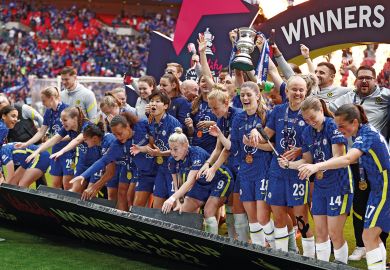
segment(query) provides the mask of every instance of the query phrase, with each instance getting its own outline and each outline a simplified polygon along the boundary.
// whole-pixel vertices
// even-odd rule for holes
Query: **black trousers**
[[[360,177],[358,164],[352,164],[350,167],[352,171],[354,183],[353,211],[353,221],[354,233],[357,247],[365,247],[362,239],[362,235],[364,227],[364,218],[366,210],[367,203],[370,191],[370,185],[368,181],[368,185],[367,189],[363,191],[359,189],[359,183]],[[388,236],[388,233],[382,232],[380,238],[386,247],[386,240]]]

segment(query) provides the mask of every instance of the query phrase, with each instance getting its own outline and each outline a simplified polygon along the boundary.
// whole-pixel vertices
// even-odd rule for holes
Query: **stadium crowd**
[[[217,234],[220,216],[225,214],[229,237],[278,250],[297,253],[296,236],[299,232],[302,242],[303,256],[329,261],[332,247],[336,262],[347,264],[349,260],[359,260],[366,257],[368,269],[386,269],[386,240],[390,229],[388,172],[390,168],[389,129],[390,90],[378,84],[376,71],[366,61],[359,67],[347,66],[355,78],[354,84],[342,87],[335,84],[336,68],[329,62],[321,62],[315,66],[311,60],[309,48],[302,44],[301,51],[310,72],[304,75],[284,60],[283,49],[271,44],[273,55],[268,67],[271,89],[265,89],[265,82],[256,78],[254,73],[235,69],[230,73],[226,67],[215,82],[206,57],[207,40],[200,34],[198,42],[199,57],[193,57],[199,66],[198,79],[181,81],[184,67],[176,63],[167,63],[165,73],[160,79],[143,74],[133,89],[139,95],[135,103],[127,104],[125,88],[113,88],[98,102],[94,93],[77,81],[77,76],[83,73],[83,62],[60,60],[55,64],[61,77],[63,91],[52,85],[41,90],[41,100],[46,109],[43,117],[26,105],[14,107],[5,94],[0,97],[0,121],[1,161],[8,171],[3,180],[7,183],[27,187],[43,177],[48,169],[51,178],[46,180],[48,185],[82,194],[82,199],[89,200],[106,188],[108,200],[114,200],[118,209],[126,211],[133,205],[160,209],[165,213],[175,210],[186,212],[198,212],[203,208],[205,231]],[[352,208],[356,249],[350,254],[343,232],[344,224]],[[256,47],[261,52],[266,41],[260,35],[256,39]],[[113,49],[99,61],[93,56],[96,65],[111,57]],[[233,46],[238,32],[234,30],[229,33]],[[21,45],[28,40],[34,41],[32,35],[22,36]],[[313,216],[314,227],[309,224],[309,213]],[[99,44],[100,31],[92,42]],[[19,64],[10,67],[17,74]],[[15,33],[14,40],[19,40],[19,33]],[[51,73],[44,69],[41,76]],[[13,62],[20,60],[16,54]],[[13,55],[6,53],[7,59]],[[27,134],[24,130],[34,130]]]
[[[101,21],[96,19],[96,13],[86,9],[79,9],[75,6],[67,10],[59,10],[52,6],[31,5],[23,2],[19,3],[12,2],[8,4],[2,3],[0,7],[0,22],[4,23],[11,22],[20,22],[32,28],[29,33],[16,28],[0,31],[0,88],[5,92],[16,92],[25,103],[25,97],[28,91],[28,75],[35,75],[39,78],[46,77],[52,78],[58,75],[63,66],[74,65],[77,69],[78,75],[85,76],[122,76],[127,73],[134,77],[139,77],[145,73],[148,56],[147,48],[150,41],[150,31],[157,30],[168,35],[173,34],[175,21],[169,14],[169,9],[165,15],[157,14],[153,17],[142,17],[134,27],[139,31],[139,36],[121,36],[102,27]],[[121,18],[125,24],[131,18],[123,14]],[[112,26],[120,25],[114,20]]]

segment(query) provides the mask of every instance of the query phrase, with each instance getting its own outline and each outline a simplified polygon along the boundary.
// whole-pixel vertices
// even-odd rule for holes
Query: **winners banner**
[[[43,190],[33,190],[9,185],[0,184],[0,220],[15,223],[45,232],[91,242],[98,246],[108,246],[122,250],[128,250],[130,255],[134,251],[191,264],[200,267],[210,267],[227,268],[233,265],[239,265],[244,269],[300,269],[354,269],[348,266],[320,261],[294,254],[281,252],[231,239],[223,236],[215,235],[199,230],[123,211],[71,197]]]

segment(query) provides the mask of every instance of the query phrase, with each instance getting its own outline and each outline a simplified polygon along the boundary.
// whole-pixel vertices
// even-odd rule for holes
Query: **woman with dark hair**
[[[85,153],[86,147],[83,143],[83,137],[82,132],[87,126],[92,124],[85,117],[80,107],[66,107],[61,113],[61,121],[63,125],[61,129],[57,133],[57,134],[41,145],[31,155],[27,157],[26,162],[29,162],[37,157],[40,153],[57,144],[67,136],[72,140],[63,148],[50,156],[53,159],[57,159],[69,151],[71,151],[71,156],[76,157],[74,161],[71,159],[65,159],[66,164],[62,164],[68,168],[74,170],[77,163],[79,156]],[[69,183],[70,179],[69,178],[63,178],[63,183],[54,183],[54,187],[59,188],[63,185],[64,189],[68,190],[74,187]],[[78,146],[79,146],[76,151],[72,151],[72,150]]]
[[[159,89],[167,95],[170,100],[170,104],[167,113],[176,118],[180,122],[183,127],[185,127],[185,120],[188,116],[191,110],[191,105],[186,98],[181,95],[180,87],[180,83],[178,79],[172,74],[167,73],[163,75],[160,79]]]
[[[35,135],[31,139],[26,142],[18,143],[15,144],[15,148],[26,148],[34,144],[39,143],[39,141],[47,135],[49,139],[55,136],[62,127],[61,117],[61,112],[69,106],[62,102],[59,90],[56,86],[50,86],[45,88],[41,92],[41,100],[46,110],[43,119],[43,123],[41,127]],[[70,165],[73,159],[72,153],[69,152],[56,160],[54,159],[50,159],[50,168],[49,172],[51,176],[52,182],[54,187],[61,187],[62,183],[68,183],[73,176],[74,172]],[[69,141],[61,140],[52,147],[48,152],[55,153],[57,152],[67,145]]]
[[[12,106],[8,105],[7,105],[0,110],[0,146],[4,144],[8,135],[9,129],[11,129],[14,127],[18,120],[18,113],[17,109]]]
[[[153,203],[153,208],[161,208],[165,200],[175,191],[174,188],[171,174],[168,167],[168,158],[170,155],[170,151],[168,141],[170,135],[174,132],[176,127],[181,127],[179,121],[171,115],[167,113],[170,101],[169,97],[164,92],[156,91],[150,95],[150,119],[149,128],[150,140],[149,145],[139,146],[135,146],[132,150],[135,155],[141,152],[153,157],[158,168],[153,193],[154,198]]]
[[[366,188],[369,182],[371,189],[364,219],[364,224],[363,239],[366,250],[366,256],[368,269],[386,269],[386,250],[380,238],[381,231],[390,232],[390,217],[388,211],[390,204],[387,198],[389,193],[388,171],[390,170],[390,153],[389,148],[383,136],[373,127],[369,124],[363,108],[359,105],[349,104],[344,104],[335,113],[335,121],[340,132],[347,138],[352,137],[353,145],[346,155],[339,156],[316,164],[303,164],[298,167],[300,179],[304,179],[316,173],[327,170],[332,170],[346,167],[352,163],[359,162],[359,168],[360,176],[359,188]]]
[[[153,191],[154,181],[156,173],[156,167],[154,163],[154,159],[149,155],[138,152],[134,153],[135,148],[149,144],[148,133],[147,135],[148,124],[146,120],[140,120],[133,114],[128,111],[116,116],[112,119],[110,124],[112,132],[116,139],[111,145],[106,153],[88,169],[79,176],[74,178],[71,182],[82,181],[98,172],[114,161],[122,167],[119,181],[120,183],[118,194],[117,208],[124,211],[128,211],[128,200],[126,191],[129,189],[129,181],[133,178],[134,168],[137,167],[138,176],[135,193],[134,205],[139,206],[146,206],[148,200],[150,195]],[[104,181],[98,181],[95,187],[86,189],[83,194],[83,199],[89,199],[95,196],[100,186],[104,185]],[[127,166],[131,167],[130,171]]]
[[[315,223],[316,239],[316,253],[319,260],[329,261],[331,250],[331,240],[333,244],[335,260],[347,264],[348,258],[348,245],[343,234],[344,225],[351,208],[353,197],[353,189],[352,176],[349,167],[334,170],[320,171],[315,175],[311,212]],[[341,156],[345,153],[347,145],[347,141],[343,135],[339,132],[333,119],[333,115],[328,109],[324,101],[312,96],[306,99],[302,104],[301,109],[304,120],[308,125],[303,132],[302,159],[295,161],[288,161],[279,157],[279,165],[283,168],[297,169],[299,165],[307,163],[317,163],[337,157]]]

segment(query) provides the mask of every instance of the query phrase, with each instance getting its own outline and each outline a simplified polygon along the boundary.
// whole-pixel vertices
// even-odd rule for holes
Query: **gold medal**
[[[197,135],[198,138],[201,138],[203,136],[203,132],[200,130],[198,130]]]
[[[157,156],[156,159],[156,163],[160,165],[163,164],[163,160],[164,161],[162,156]]]
[[[359,181],[359,189],[363,191],[367,189],[368,185],[366,181]]]
[[[319,180],[323,179],[324,174],[323,171],[318,171],[316,174],[316,178]]]
[[[127,173],[127,178],[128,180],[132,179],[132,174],[129,170]]]
[[[253,163],[253,155],[249,154],[247,154],[245,159],[246,163],[251,164]]]

